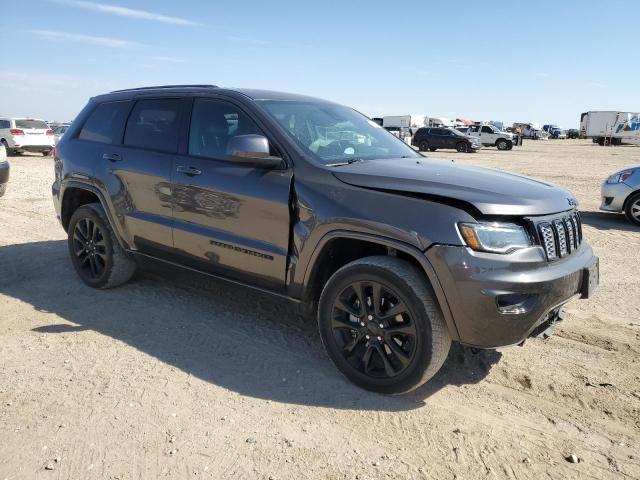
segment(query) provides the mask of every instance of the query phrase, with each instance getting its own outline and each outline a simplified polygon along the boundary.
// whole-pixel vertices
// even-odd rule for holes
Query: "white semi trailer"
[[[581,114],[580,125],[580,134],[585,137],[592,138],[594,142],[603,145],[612,143],[616,144],[621,143],[620,136],[616,134],[616,128],[630,118],[637,114],[631,112],[611,111],[589,111]]]

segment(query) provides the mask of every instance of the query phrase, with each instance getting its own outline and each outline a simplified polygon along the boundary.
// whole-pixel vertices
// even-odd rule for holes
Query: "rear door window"
[[[98,105],[91,114],[83,126],[78,136],[79,139],[109,144],[117,144],[121,143],[123,129],[125,120],[131,104],[127,101],[109,102]]]
[[[179,99],[151,99],[147,100],[141,100],[137,102],[127,122],[124,141],[124,145],[171,153],[176,153],[178,149],[179,130],[179,123],[181,108],[183,101]]]
[[[10,127],[10,121],[6,120],[0,120],[0,129],[9,129]]]

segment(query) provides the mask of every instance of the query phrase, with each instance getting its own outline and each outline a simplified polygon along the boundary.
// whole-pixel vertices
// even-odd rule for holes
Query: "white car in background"
[[[8,155],[25,152],[39,152],[46,156],[50,155],[54,145],[54,136],[53,131],[44,120],[28,118],[0,118],[0,142],[4,145]]]

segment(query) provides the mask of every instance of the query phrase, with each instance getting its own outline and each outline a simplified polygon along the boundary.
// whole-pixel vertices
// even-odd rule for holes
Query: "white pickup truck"
[[[513,147],[513,134],[499,130],[496,126],[486,124],[480,125],[470,125],[467,134],[473,137],[479,138],[483,146],[494,146],[498,148],[498,150],[511,150]]]

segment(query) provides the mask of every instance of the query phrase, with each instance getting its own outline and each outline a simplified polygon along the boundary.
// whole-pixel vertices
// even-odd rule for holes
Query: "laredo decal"
[[[273,261],[274,257],[273,256],[254,251],[224,243],[212,240],[210,240],[210,244],[216,246],[230,250],[236,251],[242,253],[253,256]]]

